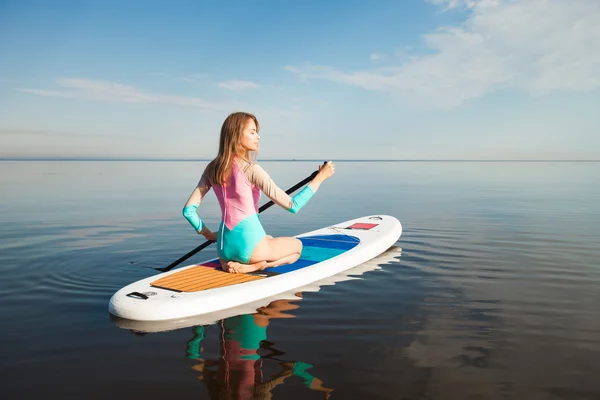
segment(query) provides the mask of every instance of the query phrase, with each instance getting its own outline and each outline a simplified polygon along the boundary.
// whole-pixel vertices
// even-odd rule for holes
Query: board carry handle
[[[135,291],[125,295],[128,297],[135,297],[140,298],[146,300],[149,298],[148,296],[142,293]]]
[[[170,264],[166,267],[162,268],[154,268],[161,272],[167,272],[184,261],[196,254],[200,251],[209,246],[210,244],[215,243],[215,241],[207,240],[206,242],[184,255]],[[319,171],[315,171],[309,176],[292,187],[285,191],[288,195],[294,192],[303,186],[311,181],[315,178]],[[270,201],[259,208],[258,213],[261,213],[269,208],[274,205],[274,201]],[[328,161],[323,161],[323,165],[324,167]]]

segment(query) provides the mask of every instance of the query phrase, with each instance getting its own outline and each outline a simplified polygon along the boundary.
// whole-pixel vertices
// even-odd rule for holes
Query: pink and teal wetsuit
[[[313,189],[308,185],[295,195],[291,197],[278,187],[266,172],[257,164],[251,164],[237,157],[233,163],[232,172],[224,185],[218,185],[211,182],[206,175],[206,169],[183,209],[183,214],[196,231],[200,232],[204,225],[197,213],[197,209],[204,195],[212,188],[216,195],[221,208],[222,218],[218,233],[217,246],[219,257],[226,261],[235,261],[243,263],[249,263],[253,250],[259,242],[266,234],[259,218],[258,211],[258,205],[261,191],[276,204],[293,213],[297,213],[312,197],[314,193]]]

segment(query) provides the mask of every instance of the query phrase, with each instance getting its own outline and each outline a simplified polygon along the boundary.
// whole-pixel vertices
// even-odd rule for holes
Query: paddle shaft
[[[170,264],[164,268],[155,268],[162,272],[166,272],[170,270],[176,266],[199,252],[216,241],[209,240],[204,243],[181,257]],[[292,193],[301,187],[305,185],[314,179],[318,173],[318,171],[314,171],[311,175],[285,191],[288,195]],[[259,208],[258,213],[262,212],[274,205],[274,201],[270,201]]]

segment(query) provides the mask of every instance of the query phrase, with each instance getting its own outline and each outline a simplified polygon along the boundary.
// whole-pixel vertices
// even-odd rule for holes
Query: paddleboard
[[[228,309],[174,320],[158,321],[139,321],[116,317],[110,313],[110,318],[118,327],[140,333],[150,333],[172,331],[197,326],[212,325],[221,320],[235,316],[256,313],[259,309],[268,307],[274,302],[280,300],[300,301],[304,299],[304,294],[310,292],[319,292],[322,287],[331,286],[343,282],[354,280],[361,280],[363,274],[381,270],[384,266],[398,263],[402,252],[401,247],[394,245],[381,254],[370,260],[357,266],[301,287]]]
[[[303,249],[300,258],[294,263],[246,274],[232,274],[222,270],[218,259],[210,260],[146,278],[126,286],[115,293],[110,300],[108,310],[113,316],[134,321],[169,321],[218,312],[261,300],[275,295],[302,287],[350,269],[368,261],[384,252],[397,242],[402,232],[402,225],[395,217],[386,215],[371,215],[336,224],[295,236],[303,242]]]

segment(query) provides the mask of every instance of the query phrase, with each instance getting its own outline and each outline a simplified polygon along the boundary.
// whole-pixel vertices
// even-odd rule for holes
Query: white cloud
[[[376,61],[384,59],[386,57],[382,54],[377,53],[373,53],[371,54],[370,55],[370,60],[372,61]]]
[[[465,7],[470,8],[474,7],[477,3],[495,3],[499,0],[425,0],[425,1],[435,5],[446,6],[446,10],[457,8],[462,6]]]
[[[172,79],[176,81],[191,83],[197,82],[202,80],[206,80],[210,77],[206,74],[197,73],[185,74],[181,74],[177,75],[169,73],[163,72],[149,72],[145,75],[155,77],[163,77],[168,79]]]
[[[232,91],[238,91],[251,89],[255,89],[259,88],[259,85],[251,81],[235,80],[226,81],[217,83],[217,86],[224,89]]]
[[[184,82],[191,83],[196,82],[196,80],[195,78],[185,77],[177,77],[176,80]]]
[[[512,90],[538,95],[557,91],[574,92],[592,91],[600,88],[600,1],[590,0],[567,1],[563,0],[427,0],[431,3],[448,8],[461,8],[467,12],[466,20],[461,25],[442,27],[422,38],[429,51],[426,55],[413,53],[401,63],[391,67],[360,71],[345,71],[330,66],[310,65],[284,67],[304,79],[322,79],[393,94],[410,103],[432,108],[449,108],[457,106],[465,101],[503,90]]]
[[[57,80],[61,90],[51,90],[20,88],[15,90],[23,92],[52,97],[72,98],[90,100],[123,103],[135,103],[158,104],[187,107],[191,107],[214,111],[229,111],[240,106],[239,104],[228,102],[215,102],[196,97],[181,96],[157,93],[146,92],[138,89],[132,86],[106,81],[79,79],[66,78]]]

